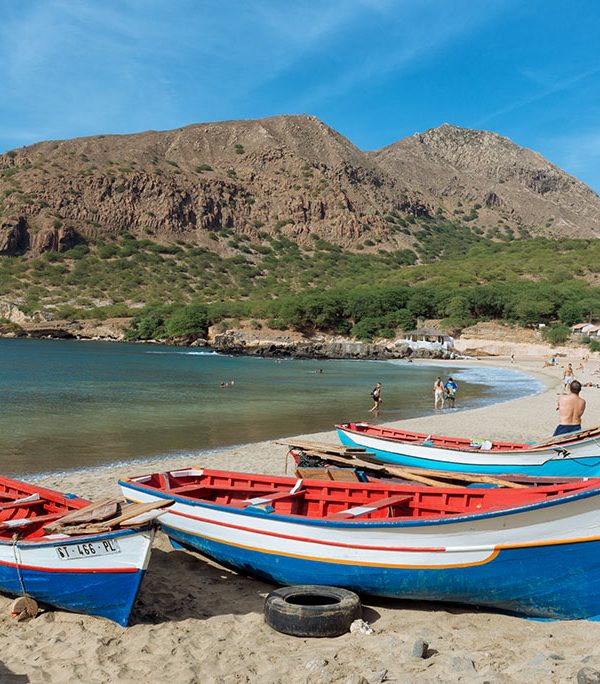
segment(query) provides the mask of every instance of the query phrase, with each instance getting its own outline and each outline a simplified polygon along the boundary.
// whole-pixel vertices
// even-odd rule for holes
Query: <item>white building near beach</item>
[[[591,336],[600,336],[600,325],[596,323],[579,323],[571,327],[571,330],[574,335]]]
[[[414,348],[436,350],[454,350],[454,338],[438,330],[425,328],[423,329],[418,329],[405,333],[403,338],[399,339],[398,342],[405,343]]]

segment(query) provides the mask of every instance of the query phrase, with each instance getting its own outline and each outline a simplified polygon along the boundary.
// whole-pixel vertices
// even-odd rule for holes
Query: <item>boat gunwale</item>
[[[69,494],[69,497],[62,492],[34,484],[11,478],[2,476],[0,479],[0,487],[7,485],[24,493],[38,493],[41,499],[64,505],[66,509],[70,506],[77,509],[90,505],[92,502],[77,495]],[[2,493],[0,488],[0,495]]]

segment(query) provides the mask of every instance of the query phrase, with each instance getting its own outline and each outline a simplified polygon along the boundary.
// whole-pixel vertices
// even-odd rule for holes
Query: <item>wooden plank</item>
[[[455,472],[435,470],[423,469],[400,466],[402,472],[416,479],[415,476],[433,479],[440,478],[464,482],[493,484],[504,487],[513,488],[521,488],[527,486],[516,482],[482,474],[463,472]],[[380,463],[377,458],[365,453],[362,457],[365,461],[369,462]],[[386,468],[391,473],[400,467],[386,464]]]
[[[535,450],[549,446],[559,446],[565,442],[572,441],[575,437],[577,440],[596,435],[600,436],[600,426],[582,431],[560,435],[556,437],[553,437],[545,441],[536,443],[531,446],[532,450]]]
[[[353,469],[339,468],[331,468],[330,471],[330,476],[332,481],[339,482],[358,482],[359,479],[356,473]]]
[[[76,525],[52,526],[52,532],[59,532],[70,535],[87,534],[98,534],[109,531],[121,525],[127,525],[129,520],[148,512],[173,504],[172,500],[164,499],[166,500],[155,501],[144,503],[129,504],[122,507],[120,515],[112,519],[96,522],[78,524]],[[49,531],[46,526],[43,531]]]
[[[144,513],[150,511],[172,505],[175,501],[167,499],[157,501],[153,501],[145,503],[136,503],[123,506],[121,510],[121,515],[105,522],[106,524],[110,524],[112,528],[128,520]]]
[[[331,480],[329,473],[331,469],[323,467],[298,467],[295,471],[296,477],[300,479],[319,480]]]
[[[360,480],[353,469],[345,468],[308,467],[298,467],[295,472],[297,477],[301,479],[320,480],[328,480],[342,482],[357,482]]]
[[[292,440],[290,441],[278,441],[275,443],[294,448],[298,448],[304,450],[315,450],[324,453],[330,453],[336,455],[342,455],[348,453],[363,453],[367,450],[361,447],[351,447],[340,445],[322,443],[303,440]]]
[[[374,511],[382,508],[394,506],[408,501],[413,498],[413,494],[401,494],[373,501],[367,501],[361,504],[356,505],[349,509],[335,513],[326,517],[327,520],[348,520],[367,515]]]
[[[62,515],[61,513],[55,513],[39,516],[34,516],[20,519],[16,519],[0,522],[0,529],[10,529],[15,528],[15,532],[24,527],[38,523],[54,521]]]
[[[22,508],[33,507],[37,505],[45,503],[45,500],[37,499],[39,500],[21,501],[17,501],[10,503],[4,504],[0,504],[0,511],[7,510],[11,510],[17,508]]]
[[[363,452],[361,458],[326,454],[316,451],[307,451],[307,455],[314,456],[333,463],[342,463],[348,466],[357,467],[362,467],[431,486],[456,488],[462,486],[466,483],[474,483],[493,484],[497,486],[511,488],[522,488],[528,485],[509,479],[479,474],[411,468],[381,463],[371,452]],[[453,484],[458,481],[462,484]]]
[[[243,504],[247,507],[250,506],[258,506],[267,505],[282,500],[304,496],[306,493],[306,489],[300,489],[296,491],[285,491],[263,496],[252,497],[251,499],[247,499],[241,502]]]
[[[118,505],[123,502],[123,498],[113,498],[115,497],[102,500],[96,503],[93,503],[88,506],[70,512],[62,517],[54,523],[45,526],[45,532],[51,533],[60,527],[71,524],[81,524],[86,523],[99,522],[116,516],[118,512]]]
[[[442,482],[431,477],[410,471],[400,467],[367,462],[357,458],[349,459],[342,457],[330,455],[324,456],[322,454],[321,458],[328,461],[350,465],[353,467],[362,467],[383,473],[386,473],[431,486],[442,487],[458,488],[459,485]],[[423,472],[428,473],[428,471]]]

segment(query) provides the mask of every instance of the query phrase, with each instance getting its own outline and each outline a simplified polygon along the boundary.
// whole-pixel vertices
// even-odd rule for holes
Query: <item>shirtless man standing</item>
[[[569,386],[570,394],[559,397],[556,411],[559,411],[559,424],[554,432],[554,436],[580,431],[581,429],[581,419],[586,407],[586,401],[579,396],[582,386],[579,381],[573,380]]]

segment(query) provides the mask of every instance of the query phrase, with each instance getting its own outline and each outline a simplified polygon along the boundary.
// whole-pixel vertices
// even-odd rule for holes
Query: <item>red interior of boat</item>
[[[14,534],[18,534],[20,539],[34,539],[44,536],[43,526],[62,517],[71,511],[79,509],[89,505],[89,501],[79,498],[66,498],[58,492],[31,485],[7,478],[0,478],[0,540],[11,540]],[[27,525],[19,526],[10,526],[6,521],[29,520]],[[34,494],[38,494],[40,498],[34,501],[21,501]]]
[[[371,483],[306,480],[222,471],[205,470],[200,474],[191,474],[187,471],[159,473],[129,480],[137,485],[160,490],[168,494],[239,509],[252,507],[279,514],[321,519],[359,521],[381,519],[442,517],[514,507],[542,501],[582,490],[600,487],[600,479],[560,483],[546,486],[515,488],[438,488],[386,483],[382,481]],[[358,507],[367,511],[351,511]]]
[[[349,423],[342,425],[337,425],[336,428],[349,430],[374,437],[419,445],[426,445],[466,451],[479,451],[480,447],[471,447],[471,439],[436,435],[407,431],[363,423]],[[517,451],[530,450],[535,447],[535,444],[516,443],[497,441],[491,441],[491,448],[485,452],[504,451]]]

